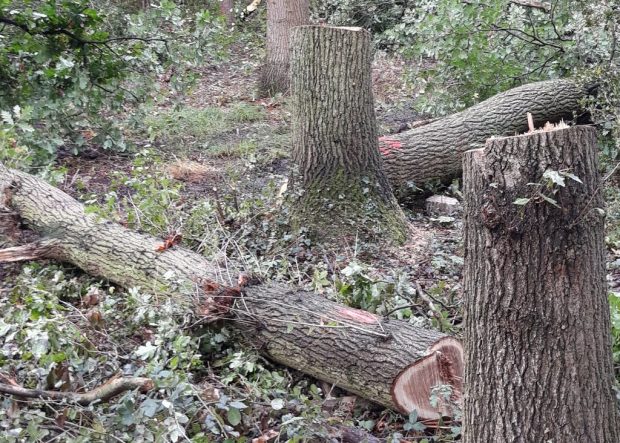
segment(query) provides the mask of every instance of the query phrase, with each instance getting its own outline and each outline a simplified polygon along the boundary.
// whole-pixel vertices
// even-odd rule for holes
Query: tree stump
[[[619,442],[618,409],[612,387],[614,381],[610,337],[610,314],[606,291],[604,237],[604,215],[597,161],[596,132],[592,127],[576,127],[488,140],[484,149],[467,151],[464,158],[465,224],[465,353],[464,442]]]
[[[406,229],[405,217],[397,203],[383,170],[379,151],[371,81],[371,64],[370,33],[360,28],[350,27],[304,26],[293,29],[291,59],[293,107],[293,159],[299,167],[304,193],[296,207],[297,219],[309,224],[313,230],[333,236],[340,236],[347,233],[355,235],[357,230],[368,231],[376,227],[376,234],[398,242],[404,240]]]

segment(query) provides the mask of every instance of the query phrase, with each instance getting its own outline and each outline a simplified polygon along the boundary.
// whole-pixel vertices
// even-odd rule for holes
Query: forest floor
[[[181,232],[185,245],[207,255],[223,254],[244,264],[249,272],[308,288],[352,306],[383,314],[402,307],[390,315],[459,336],[461,323],[462,229],[460,214],[438,217],[424,213],[422,201],[406,209],[411,223],[411,237],[404,246],[374,248],[359,244],[354,234],[336,249],[301,236],[296,238],[280,228],[287,216],[281,212],[281,190],[289,174],[291,141],[288,97],[256,98],[256,73],[262,54],[238,45],[226,63],[204,67],[192,92],[184,97],[165,94],[147,110],[142,126],[124,131],[136,149],[126,154],[111,154],[94,146],[83,156],[62,155],[56,167],[65,173],[57,186],[86,204],[88,209],[128,226],[163,238],[173,232]],[[100,384],[113,373],[138,369],[160,381],[159,399],[133,393],[112,406],[95,412],[79,410],[80,425],[69,425],[76,417],[57,409],[39,414],[35,405],[20,405],[26,415],[56,436],[63,432],[72,439],[90,433],[114,432],[118,441],[160,433],[168,442],[203,433],[207,441],[334,441],[334,426],[357,426],[386,441],[452,441],[458,438],[459,429],[447,426],[439,431],[415,428],[416,418],[399,415],[270,362],[236,342],[235,334],[223,324],[201,335],[181,321],[164,316],[175,307],[155,304],[147,295],[125,290],[89,277],[68,266],[48,263],[5,269],[3,292],[14,299],[18,290],[31,294],[23,312],[48,311],[66,317],[66,324],[59,320],[64,335],[76,334],[72,341],[59,337],[54,345],[48,325],[25,319],[19,320],[30,328],[29,338],[33,356],[53,355],[47,363],[61,361],[50,383],[67,389]],[[405,61],[377,53],[373,69],[377,119],[381,135],[396,132],[408,123],[425,118],[414,111],[414,90],[406,80]],[[620,191],[607,189],[611,224],[608,232],[610,283],[613,290],[620,291]],[[101,355],[86,359],[58,349],[86,339]],[[12,372],[24,380],[37,380],[37,358],[28,363],[10,364]],[[86,295],[95,293],[107,298],[98,308],[106,326],[86,321],[96,306],[85,302]],[[0,336],[8,333],[2,327],[24,316],[19,304],[6,310],[0,321]],[[461,199],[457,182],[440,192]],[[186,398],[179,393],[188,381],[194,394]],[[415,299],[418,290],[430,295],[424,301]],[[201,352],[188,355],[193,345]],[[4,346],[18,346],[5,341]]]

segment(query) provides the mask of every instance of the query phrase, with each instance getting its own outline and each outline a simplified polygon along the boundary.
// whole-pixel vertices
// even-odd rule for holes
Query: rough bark
[[[233,0],[220,0],[220,11],[225,18],[228,25],[231,26],[234,22],[235,15],[233,10],[234,2]]]
[[[439,384],[453,385],[456,401],[460,396],[462,372],[462,347],[456,340],[438,332],[417,328],[403,321],[383,319],[372,314],[336,304],[316,295],[281,286],[266,286],[233,287],[236,279],[234,263],[225,263],[226,272],[203,256],[177,246],[162,250],[162,240],[133,232],[121,226],[85,213],[82,205],[59,190],[28,174],[7,169],[0,164],[0,207],[21,215],[21,222],[42,236],[37,244],[0,253],[0,259],[33,258],[51,258],[72,263],[93,274],[127,287],[139,286],[144,290],[175,297],[178,302],[192,306],[199,316],[216,316],[229,315],[248,340],[269,358],[354,392],[371,400],[403,412],[417,409],[423,419],[435,420],[450,410],[432,408],[428,401],[432,386]]]
[[[290,83],[290,47],[289,43],[291,31],[293,27],[304,25],[309,22],[309,0],[267,0],[267,17],[266,60],[261,69],[259,81],[259,91],[261,95],[268,96],[288,92]]]
[[[346,307],[317,296],[301,292],[291,292],[287,287],[249,288],[244,297],[246,310],[236,314],[241,327],[257,346],[272,359],[285,365],[309,373],[317,378],[331,382],[349,391],[404,413],[416,409],[421,417],[435,421],[442,415],[428,403],[432,386],[450,385],[455,387],[455,399],[460,399],[462,367],[462,349],[456,340],[435,331],[417,328],[401,321],[385,319],[370,313]],[[445,404],[440,410],[443,415],[450,415],[450,409]],[[251,329],[244,325],[253,319],[256,327]]]
[[[597,165],[596,133],[592,127],[577,127],[488,140],[486,148],[467,152],[464,157],[465,215],[465,353],[464,442],[618,442],[620,438],[617,406],[612,388],[613,378],[610,332],[610,315],[606,294],[603,202]],[[565,186],[551,185],[542,175],[551,170],[574,174],[584,183],[565,177]],[[513,204],[518,198],[531,198],[525,205]],[[557,201],[557,207],[544,199],[540,193]]]
[[[377,142],[377,132],[371,81],[371,64],[370,33],[360,28],[350,28],[319,26],[302,26],[294,29],[292,34],[293,158],[299,167],[304,194],[297,204],[298,219],[308,222],[320,232],[328,225],[330,233],[337,235],[347,232],[355,234],[356,229],[373,225],[390,239],[400,241],[404,239],[406,230],[405,218],[396,201],[383,170]]]
[[[398,196],[411,192],[412,185],[421,186],[432,180],[446,181],[458,176],[462,170],[462,155],[465,151],[483,146],[486,140],[493,136],[507,136],[527,131],[527,112],[532,113],[536,124],[541,126],[548,121],[557,122],[563,119],[570,119],[582,109],[581,102],[591,92],[588,88],[570,80],[553,80],[529,84],[506,91],[463,111],[404,132],[381,138],[379,147],[384,159],[384,169]]]

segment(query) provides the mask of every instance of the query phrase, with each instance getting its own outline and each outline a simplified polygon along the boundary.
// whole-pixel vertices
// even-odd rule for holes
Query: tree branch
[[[129,390],[139,389],[144,393],[154,388],[154,384],[152,380],[148,378],[138,377],[124,377],[114,378],[92,390],[82,393],[54,391],[25,388],[19,385],[12,379],[6,375],[0,374],[0,392],[6,394],[22,397],[52,400],[65,400],[69,402],[85,406],[97,401],[105,402],[122,393]]]
[[[147,38],[135,36],[127,36],[115,37],[103,40],[90,40],[84,39],[71,32],[64,28],[55,28],[44,30],[39,30],[28,27],[27,25],[8,18],[0,16],[0,23],[13,26],[18,28],[30,35],[65,35],[82,45],[90,44],[95,45],[105,45],[111,42],[120,41],[128,41],[135,40],[145,42],[161,41],[167,44],[167,40],[163,38]]]
[[[511,0],[510,3],[519,6],[525,7],[542,10],[548,13],[551,9],[550,3],[533,0]]]

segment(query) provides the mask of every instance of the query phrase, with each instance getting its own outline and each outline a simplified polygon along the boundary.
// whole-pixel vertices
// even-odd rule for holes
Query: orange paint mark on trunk
[[[358,323],[367,324],[374,324],[379,323],[379,317],[371,313],[361,310],[350,308],[346,308],[342,307],[337,309],[337,315],[341,318],[354,321]]]
[[[379,138],[379,150],[382,155],[389,155],[393,151],[402,149],[402,144],[400,141],[393,139],[384,136]]]

